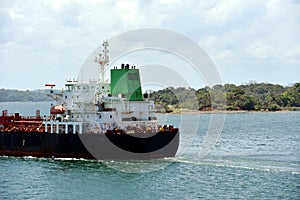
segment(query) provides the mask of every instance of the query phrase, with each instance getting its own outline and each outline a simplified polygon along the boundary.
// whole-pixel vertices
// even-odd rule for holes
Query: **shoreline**
[[[183,110],[185,111],[166,112],[165,113],[159,112],[155,113],[158,114],[234,114],[251,113],[276,113],[291,112],[295,112],[300,111],[300,110],[287,110],[269,111],[256,111],[238,110],[221,110],[203,111],[196,111],[190,110],[192,111]]]

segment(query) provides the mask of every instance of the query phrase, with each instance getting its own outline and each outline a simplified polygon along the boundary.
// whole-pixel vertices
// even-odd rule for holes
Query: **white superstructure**
[[[46,94],[51,97],[56,101],[56,105],[51,105],[50,117],[45,118],[43,122],[46,132],[61,134],[73,133],[74,134],[103,134],[109,132],[116,132],[121,131],[129,134],[137,132],[156,132],[159,128],[158,122],[154,114],[154,102],[142,99],[134,100],[127,97],[132,92],[126,90],[127,94],[115,92],[122,91],[122,88],[111,91],[112,87],[117,88],[116,83],[114,86],[104,81],[104,68],[109,65],[108,46],[108,41],[103,41],[103,54],[98,54],[95,59],[95,67],[99,66],[100,76],[99,80],[91,80],[87,83],[80,83],[75,80],[68,80],[65,85],[65,89],[61,91],[55,90],[55,84],[46,84]],[[128,80],[123,79],[122,75],[119,77],[125,85],[127,80],[130,84],[138,79],[139,82],[139,77],[137,77],[138,71],[132,66],[132,73],[128,66],[122,65],[121,69],[114,68],[117,74],[123,73],[128,75]],[[113,95],[113,93],[118,93]]]

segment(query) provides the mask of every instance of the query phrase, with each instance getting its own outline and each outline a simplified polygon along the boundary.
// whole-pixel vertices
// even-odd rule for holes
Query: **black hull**
[[[57,134],[34,132],[27,133],[25,132],[0,132],[0,156],[14,156],[18,157],[27,156],[51,158],[74,158],[97,159],[122,159],[126,160],[131,159],[140,159],[144,160],[151,159],[169,157],[174,157],[177,151],[179,144],[179,134],[178,129],[173,129],[175,130],[165,132],[151,133],[120,134]]]

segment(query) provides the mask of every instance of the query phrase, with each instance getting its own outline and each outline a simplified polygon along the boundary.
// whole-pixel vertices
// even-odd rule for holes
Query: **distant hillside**
[[[24,91],[16,90],[0,89],[0,102],[4,102],[23,101],[31,101],[35,102],[40,101],[51,101],[51,97],[50,99],[47,95],[46,97],[44,90],[38,90],[30,91],[28,90]]]

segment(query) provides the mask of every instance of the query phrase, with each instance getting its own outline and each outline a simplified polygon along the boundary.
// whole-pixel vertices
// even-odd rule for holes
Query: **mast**
[[[104,39],[102,46],[104,47],[102,51],[102,53],[98,54],[96,54],[94,62],[98,63],[100,66],[100,70],[101,78],[100,82],[103,83],[105,82],[104,79],[105,70],[104,72],[105,65],[108,65],[109,63],[109,58],[108,53],[109,51],[107,47],[109,46],[107,38],[105,41]]]

